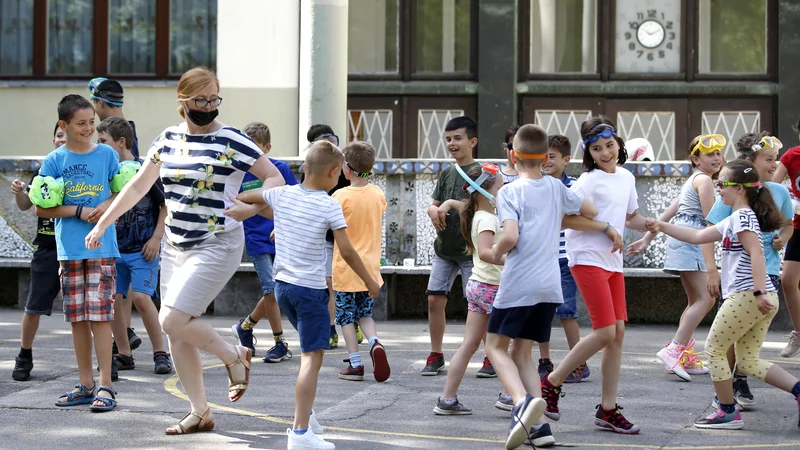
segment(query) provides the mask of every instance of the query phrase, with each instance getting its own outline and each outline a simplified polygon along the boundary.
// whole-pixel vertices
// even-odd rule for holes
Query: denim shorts
[[[327,289],[314,289],[295,285],[280,281],[275,283],[275,293],[280,309],[287,317],[299,335],[301,353],[305,353],[329,349],[330,329],[330,315],[328,309],[329,293]]]
[[[335,324],[342,326],[351,324],[365,317],[372,317],[373,313],[374,301],[367,292],[340,292],[336,291],[335,296],[336,315]]]
[[[116,293],[122,295],[127,299],[129,289],[151,296],[155,294],[158,282],[160,257],[156,257],[152,262],[147,262],[141,252],[134,253],[121,253],[119,258],[116,259],[117,278],[116,281]]]
[[[326,241],[325,245],[326,259],[326,277],[332,277],[332,263],[334,251],[334,243]]]
[[[561,319],[578,319],[578,312],[576,303],[577,285],[570,271],[568,260],[564,258],[559,260],[561,275],[561,286],[564,303],[559,306],[556,311],[556,318]]]
[[[273,273],[274,255],[269,253],[262,253],[251,257],[254,267],[260,282],[263,296],[273,293],[275,290],[275,283]]]
[[[429,295],[447,295],[460,272],[461,276],[463,290],[466,294],[467,288],[467,282],[472,274],[473,263],[471,259],[460,261],[452,261],[444,260],[434,253],[426,294]]]
[[[666,253],[663,271],[672,274],[678,274],[683,271],[699,271],[706,272],[707,270],[701,247],[700,245],[686,243],[668,236],[666,243]],[[701,217],[696,215],[678,214],[674,223],[678,226],[689,227],[698,230],[706,229],[706,221]]]

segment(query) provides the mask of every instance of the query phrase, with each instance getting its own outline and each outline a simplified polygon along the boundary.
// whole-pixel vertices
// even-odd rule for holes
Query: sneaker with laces
[[[686,347],[677,344],[673,341],[671,341],[655,355],[661,360],[664,365],[666,370],[671,371],[677,375],[682,379],[686,381],[691,381],[691,377],[680,364],[681,358]]]
[[[157,374],[168,374],[172,372],[172,364],[170,354],[162,351],[158,352],[155,352],[153,357],[154,361],[154,372]]]
[[[542,396],[546,403],[546,410],[544,413],[548,418],[554,421],[560,420],[560,414],[558,406],[559,398],[565,395],[561,390],[561,386],[557,387],[551,384],[546,375],[542,380],[541,384]]]
[[[732,413],[727,414],[721,409],[717,409],[714,413],[706,417],[701,418],[694,422],[694,426],[698,428],[711,429],[743,429],[744,423],[738,410]]]
[[[315,434],[310,427],[303,435],[296,434],[291,428],[286,428],[288,440],[287,447],[288,450],[311,449],[334,450],[336,446],[332,443],[326,441]]]
[[[236,324],[231,327],[232,334],[237,340],[240,345],[249,349],[250,349],[251,353],[255,355],[255,346],[256,342],[257,342],[252,329],[246,329],[241,326],[245,319],[240,319],[240,321]]]
[[[278,363],[285,360],[291,359],[293,355],[292,354],[284,340],[280,340],[271,348],[270,348],[263,359],[264,363]]]
[[[525,442],[526,445],[531,445],[535,448],[542,447],[548,447],[555,444],[555,439],[553,435],[549,424],[544,422],[538,430],[531,428],[528,439]]]
[[[445,364],[444,357],[442,353],[435,353],[431,352],[427,358],[426,365],[423,369],[421,373],[422,376],[436,376],[443,369]]]
[[[478,378],[496,378],[497,375],[488,357],[484,357],[482,368],[477,371],[476,376]]]
[[[356,331],[357,340],[358,344],[362,344],[363,343],[364,337],[363,333],[359,326],[358,322],[354,322],[354,326]]]
[[[789,358],[797,355],[800,350],[800,332],[796,331],[792,331],[787,335],[788,342],[785,348],[781,352],[781,356],[785,358]]]
[[[621,411],[622,407],[616,404],[613,410],[606,410],[600,405],[596,405],[597,411],[595,418],[595,425],[602,428],[608,429],[617,433],[624,434],[638,434],[640,430],[638,426],[631,423],[622,415]]]
[[[142,341],[140,337],[136,335],[133,328],[127,328],[127,333],[131,350],[134,350],[138,348],[142,343]]]
[[[736,374],[734,374],[733,385],[734,397],[737,403],[744,409],[754,406],[755,402],[754,397],[749,388],[747,381],[747,377]]]
[[[535,398],[528,393],[525,398],[513,408],[511,422],[505,446],[506,449],[515,449],[521,446],[529,436],[529,431],[533,425],[540,419],[546,408],[546,402],[541,398]]]
[[[128,356],[122,354],[113,355],[116,362],[117,370],[131,370],[135,369],[135,363],[134,359],[132,355]]]
[[[710,373],[709,368],[705,366],[696,353],[694,349],[695,340],[691,338],[691,340],[684,350],[679,363],[689,375],[702,375]]]
[[[589,371],[587,364],[583,363],[570,373],[567,377],[564,382],[567,383],[577,383],[581,382],[585,378],[583,374]]]
[[[540,358],[538,361],[538,373],[541,379],[542,379],[554,370],[554,366],[550,359],[546,358],[542,359]]]
[[[348,363],[348,367],[340,370],[338,378],[345,380],[354,381],[363,381],[364,373],[364,366],[362,365],[357,368],[353,367],[349,359],[344,359],[343,361]]]
[[[18,356],[15,359],[15,365],[12,374],[12,378],[17,381],[25,381],[30,379],[31,375],[30,375],[34,365],[32,358],[25,358]]]
[[[324,434],[324,428],[321,426],[316,418],[316,415],[313,409],[312,409],[309,420],[309,429],[314,432],[315,435],[319,435]]]
[[[449,403],[442,400],[441,396],[438,400],[437,405],[433,410],[434,414],[439,415],[471,415],[472,411],[461,403],[456,399],[453,403]]]
[[[512,398],[509,394],[500,393],[496,402],[495,405],[496,408],[505,411],[513,411],[514,405]]]
[[[370,354],[372,361],[375,381],[384,382],[390,377],[391,372],[384,346],[377,339],[375,341],[370,349]]]
[[[332,330],[330,335],[329,346],[330,350],[338,347],[338,335],[336,331]]]

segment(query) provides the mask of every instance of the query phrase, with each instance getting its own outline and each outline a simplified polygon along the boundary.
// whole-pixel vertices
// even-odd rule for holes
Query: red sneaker
[[[560,419],[560,415],[558,405],[559,398],[564,396],[561,390],[561,386],[556,387],[549,382],[548,376],[545,376],[541,382],[542,398],[546,401],[547,405],[544,415],[554,421],[558,421]]]
[[[343,361],[348,363],[348,367],[339,371],[339,378],[341,379],[353,381],[362,381],[364,374],[364,367],[363,365],[357,368],[352,367],[352,365],[348,359],[344,359]]]
[[[622,434],[638,434],[640,430],[638,426],[631,423],[622,415],[620,411],[622,407],[616,404],[614,410],[606,410],[600,405],[596,405],[597,411],[595,421],[595,425]]]
[[[389,377],[391,372],[385,349],[381,343],[376,340],[370,350],[370,355],[372,359],[375,380],[379,382],[385,382]],[[363,374],[363,366],[362,368],[362,376]]]

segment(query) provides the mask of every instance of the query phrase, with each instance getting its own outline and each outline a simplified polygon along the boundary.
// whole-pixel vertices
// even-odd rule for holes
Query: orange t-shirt
[[[340,202],[347,225],[346,232],[352,245],[362,260],[369,274],[382,286],[383,282],[380,273],[381,246],[382,236],[382,220],[386,205],[385,197],[383,191],[375,185],[369,184],[362,187],[347,186],[333,193],[332,197]],[[363,292],[367,291],[366,285],[344,260],[339,251],[338,245],[335,245],[332,272],[334,290],[341,292]]]

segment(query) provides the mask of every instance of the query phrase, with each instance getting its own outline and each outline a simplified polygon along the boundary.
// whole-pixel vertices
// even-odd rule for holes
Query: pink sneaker
[[[659,351],[656,356],[664,363],[666,370],[674,372],[677,375],[682,379],[686,381],[691,381],[691,376],[686,371],[680,363],[681,358],[686,347],[677,344],[673,341],[670,341],[667,346]]]
[[[708,374],[710,371],[702,362],[694,350],[695,339],[692,339],[687,345],[683,352],[680,359],[680,364],[689,375],[701,375]]]

